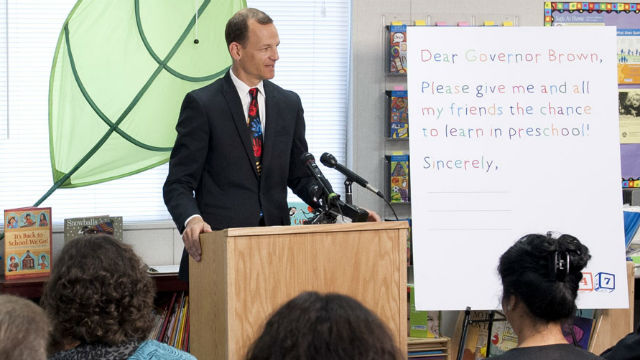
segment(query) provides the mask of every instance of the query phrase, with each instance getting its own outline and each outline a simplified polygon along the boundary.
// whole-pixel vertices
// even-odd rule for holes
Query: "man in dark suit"
[[[277,48],[280,42],[277,31],[270,17],[257,9],[243,9],[234,15],[226,24],[225,37],[232,60],[232,67],[224,77],[207,86],[188,93],[183,102],[176,130],[178,134],[170,159],[169,173],[163,189],[165,203],[182,236],[185,245],[180,268],[180,277],[185,280],[188,275],[188,253],[198,262],[201,256],[199,233],[220,229],[265,225],[288,225],[287,187],[309,204],[315,206],[314,191],[315,179],[309,175],[300,156],[307,151],[303,110],[300,98],[296,93],[281,88],[267,80],[274,77],[274,65],[279,58]]]

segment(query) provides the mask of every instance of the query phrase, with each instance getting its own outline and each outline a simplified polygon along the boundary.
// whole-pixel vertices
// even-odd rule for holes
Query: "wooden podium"
[[[380,222],[324,225],[233,228],[201,235],[202,261],[197,263],[190,258],[190,352],[199,359],[242,359],[250,345],[261,331],[267,318],[280,306],[303,291],[336,292],[354,297],[377,314],[388,327],[402,352],[407,352],[407,330],[406,243],[408,226],[406,222]]]

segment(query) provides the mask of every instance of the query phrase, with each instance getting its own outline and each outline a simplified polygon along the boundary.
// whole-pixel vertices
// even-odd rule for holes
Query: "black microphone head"
[[[315,158],[314,158],[313,154],[309,153],[310,152],[307,152],[303,153],[300,159],[304,162],[306,163],[310,161],[315,162]]]
[[[320,159],[321,163],[328,167],[333,168],[335,168],[337,161],[335,157],[331,154],[327,152],[326,152],[324,153],[323,153]]]

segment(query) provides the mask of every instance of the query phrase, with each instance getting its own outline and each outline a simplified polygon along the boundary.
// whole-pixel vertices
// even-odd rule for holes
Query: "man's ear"
[[[234,60],[239,60],[241,55],[241,46],[240,44],[236,42],[232,42],[229,46],[228,49],[231,56]]]

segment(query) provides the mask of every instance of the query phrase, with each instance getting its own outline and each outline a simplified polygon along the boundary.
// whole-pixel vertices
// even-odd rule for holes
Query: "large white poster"
[[[417,308],[427,310],[500,309],[501,288],[497,268],[499,256],[524,234],[554,231],[574,235],[589,247],[593,257],[584,273],[577,304],[582,308],[621,308],[628,307],[620,175],[616,58],[616,33],[614,27],[499,28],[409,27],[408,32],[408,84],[410,131],[410,159],[416,298]]]

